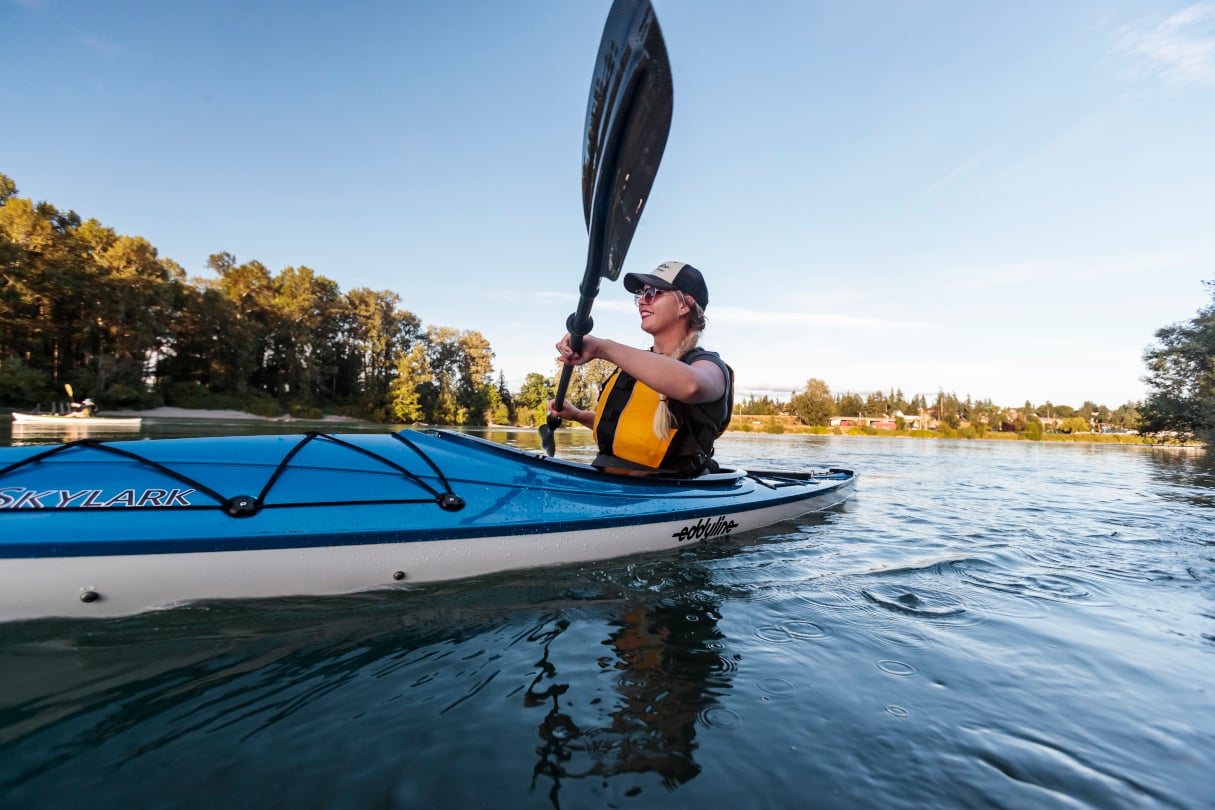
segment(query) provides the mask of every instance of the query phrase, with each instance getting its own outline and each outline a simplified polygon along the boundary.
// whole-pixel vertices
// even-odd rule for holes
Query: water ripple
[[[912,616],[932,618],[955,616],[966,612],[966,607],[961,600],[949,593],[921,588],[913,588],[894,584],[874,586],[862,589],[862,593],[866,598],[883,607]]]

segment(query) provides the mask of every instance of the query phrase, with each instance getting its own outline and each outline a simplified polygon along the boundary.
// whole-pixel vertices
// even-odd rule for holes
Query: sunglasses
[[[650,286],[645,286],[640,293],[634,294],[635,305],[640,306],[642,303],[649,304],[660,294],[668,292],[673,292],[673,290],[661,289]]]

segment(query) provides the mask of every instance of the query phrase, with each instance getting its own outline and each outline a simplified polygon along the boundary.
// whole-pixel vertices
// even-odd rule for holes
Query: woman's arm
[[[603,359],[621,368],[630,375],[656,391],[676,401],[692,404],[715,401],[724,395],[726,383],[724,375],[719,366],[709,360],[700,360],[689,365],[677,359],[653,352],[639,349],[610,340],[584,336],[581,353],[571,352],[568,333],[557,346],[559,353],[558,362],[581,365],[593,359]]]

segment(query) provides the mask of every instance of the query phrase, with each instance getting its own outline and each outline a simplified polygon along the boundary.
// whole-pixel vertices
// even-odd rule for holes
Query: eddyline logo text
[[[680,531],[672,535],[680,542],[707,539],[729,533],[739,526],[736,522],[720,516],[716,518],[703,518],[695,524],[682,527]]]

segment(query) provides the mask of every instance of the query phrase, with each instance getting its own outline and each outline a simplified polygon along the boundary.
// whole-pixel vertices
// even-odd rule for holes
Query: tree
[[[824,426],[829,425],[831,416],[835,413],[835,402],[827,385],[824,381],[816,378],[809,378],[803,391],[792,398],[791,407],[793,412],[802,423],[807,425]]]
[[[846,416],[861,415],[864,408],[864,401],[858,394],[848,393],[835,397],[835,413],[841,416]]]
[[[1145,351],[1144,358],[1148,369],[1147,381],[1150,391],[1140,410],[1140,431],[1148,433],[1173,433],[1182,438],[1195,437],[1207,443],[1215,440],[1215,281],[1208,281],[1203,284],[1212,295],[1213,302],[1199,311],[1191,321],[1169,325],[1158,330],[1155,335],[1158,342]]]
[[[566,400],[577,407],[585,409],[594,407],[604,386],[617,367],[610,362],[600,359],[594,359],[583,365],[574,367],[567,390]]]
[[[274,322],[272,363],[276,372],[276,386],[271,393],[301,404],[313,404],[325,386],[323,382],[335,372],[332,353],[338,330],[338,322],[334,315],[340,307],[340,295],[336,283],[305,266],[284,268],[273,281],[270,302]]]
[[[890,409],[888,400],[885,394],[880,391],[876,391],[867,396],[863,408],[864,413],[871,416],[886,415]]]
[[[423,405],[421,387],[431,383],[432,377],[427,362],[425,345],[419,341],[408,353],[402,354],[398,361],[396,378],[390,388],[390,408],[396,418],[405,423],[421,422],[426,414]]]
[[[553,394],[554,382],[552,378],[547,378],[543,375],[532,371],[527,376],[521,388],[514,398],[516,410],[516,422],[521,425],[528,426],[537,426],[545,421],[547,411],[546,404]]]
[[[515,419],[515,398],[507,385],[507,375],[499,369],[498,376],[498,407],[493,410],[491,424],[500,425],[506,425],[513,424]]]
[[[460,333],[457,343],[459,349],[458,366],[458,380],[456,384],[456,397],[459,407],[459,424],[485,425],[489,422],[493,406],[498,400],[492,374],[494,354],[487,339],[479,331],[467,330]]]
[[[356,288],[348,293],[343,311],[346,361],[342,391],[361,398],[366,409],[374,411],[382,406],[395,376],[399,356],[409,351],[422,333],[422,323],[413,313],[399,309],[400,299],[394,292]]]
[[[7,176],[0,172],[0,206],[11,197],[15,196],[17,192],[17,188],[14,182]]]
[[[47,392],[50,387],[49,374],[28,368],[18,357],[11,356],[6,359],[0,357],[0,404],[15,406],[25,406],[36,401]]]
[[[767,395],[757,398],[752,394],[744,401],[739,403],[737,409],[740,414],[749,415],[764,415],[769,416],[778,414],[780,411],[780,406]]]
[[[223,341],[225,364],[231,369],[231,377],[236,387],[233,393],[242,394],[251,389],[273,391],[267,363],[272,351],[273,311],[271,300],[273,294],[271,277],[267,268],[259,262],[253,261],[238,265],[232,254],[222,253],[209,256],[208,264],[218,275],[217,289],[230,302],[232,309],[232,328]]]
[[[1065,434],[1075,434],[1092,432],[1090,424],[1086,419],[1076,416],[1072,416],[1063,420],[1059,428],[1059,432]]]

